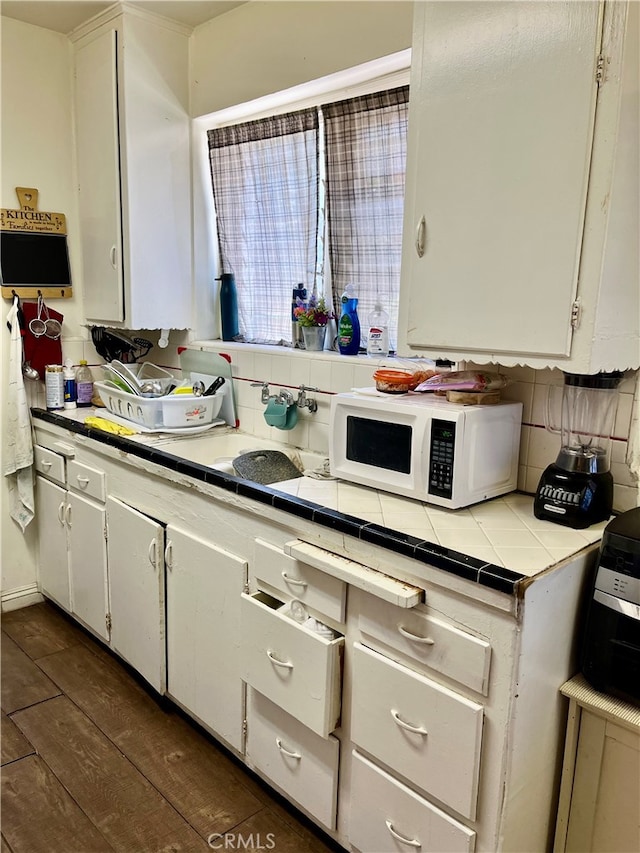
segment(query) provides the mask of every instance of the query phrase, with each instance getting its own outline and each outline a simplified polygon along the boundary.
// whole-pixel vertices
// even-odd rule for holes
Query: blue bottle
[[[358,353],[360,345],[360,325],[357,310],[358,301],[354,286],[350,284],[346,286],[341,298],[341,306],[342,308],[338,326],[338,344],[340,353],[344,355],[350,355]]]
[[[221,325],[222,329],[222,340],[227,341],[231,341],[239,336],[238,319],[237,292],[234,275],[229,273],[223,273],[220,278],[221,283],[220,292]]]

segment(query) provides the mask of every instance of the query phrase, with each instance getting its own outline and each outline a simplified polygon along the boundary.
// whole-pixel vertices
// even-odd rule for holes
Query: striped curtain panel
[[[396,349],[402,236],[409,86],[399,88],[321,106],[325,124],[327,191],[327,213],[329,229],[329,250],[334,308],[339,313],[341,295],[348,283],[356,286],[359,300],[358,312],[364,333],[368,314],[379,299],[390,315],[390,347]]]
[[[291,343],[291,289],[299,282],[312,287],[316,273],[318,214],[318,112],[313,108],[208,131],[210,162],[222,271],[234,274],[238,293],[239,327],[247,342]]]

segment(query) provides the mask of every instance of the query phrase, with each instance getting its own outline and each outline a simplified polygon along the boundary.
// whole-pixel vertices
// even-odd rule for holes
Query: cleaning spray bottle
[[[352,284],[348,284],[341,298],[341,314],[338,326],[338,344],[340,353],[344,355],[358,354],[360,343],[360,325],[357,310],[358,300],[356,294],[355,288]]]

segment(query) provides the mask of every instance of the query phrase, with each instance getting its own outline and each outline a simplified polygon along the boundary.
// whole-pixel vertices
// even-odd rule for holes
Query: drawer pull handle
[[[71,504],[67,504],[65,512],[66,523],[69,529],[70,528],[72,527],[71,519]]]
[[[423,736],[427,736],[428,734],[427,730],[422,727],[418,726],[414,726],[410,724],[405,721],[399,716],[398,712],[392,709],[391,712],[392,717],[398,726],[414,733],[419,734]]]
[[[416,839],[409,839],[403,836],[396,831],[393,826],[390,820],[385,821],[387,827],[389,831],[395,839],[407,845],[417,848],[421,848],[421,842]]]
[[[429,637],[422,637],[418,635],[414,634],[403,627],[404,626],[398,625],[398,630],[401,635],[413,642],[419,643],[427,645],[434,645],[435,641]]]
[[[148,552],[148,558],[150,563],[155,571],[156,565],[156,554],[157,548],[156,539],[152,539],[149,545]]]
[[[281,574],[286,583],[293,585],[301,586],[301,587],[305,588],[309,585],[307,582],[301,579],[292,577],[289,576],[286,571],[282,571]]]
[[[171,540],[169,540],[165,548],[164,555],[165,564],[168,570],[173,570],[173,545]]]
[[[276,744],[279,750],[285,755],[289,757],[294,759],[301,760],[302,756],[296,752],[292,752],[283,747],[282,742],[280,738],[276,737]]]
[[[268,649],[266,653],[271,663],[277,666],[291,670],[293,670],[293,665],[289,662],[282,661],[275,657],[271,651]]]
[[[81,475],[77,475],[77,481],[80,485],[84,487],[89,484],[90,480],[89,478],[83,477]]]
[[[58,514],[57,512],[58,519],[61,525],[64,525],[64,516],[65,504],[66,503],[62,502],[59,505],[58,510]]]
[[[45,469],[47,472],[51,468],[53,463],[51,461],[47,460],[42,460],[41,463],[41,467]]]

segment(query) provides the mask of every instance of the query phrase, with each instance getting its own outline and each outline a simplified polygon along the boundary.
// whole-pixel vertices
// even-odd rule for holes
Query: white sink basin
[[[237,476],[232,464],[234,458],[246,452],[258,450],[278,450],[286,454],[301,471],[322,468],[326,457],[318,453],[291,448],[276,442],[242,433],[227,433],[217,434],[213,431],[204,435],[185,438],[172,438],[155,442],[154,447],[190,461],[199,464]]]

